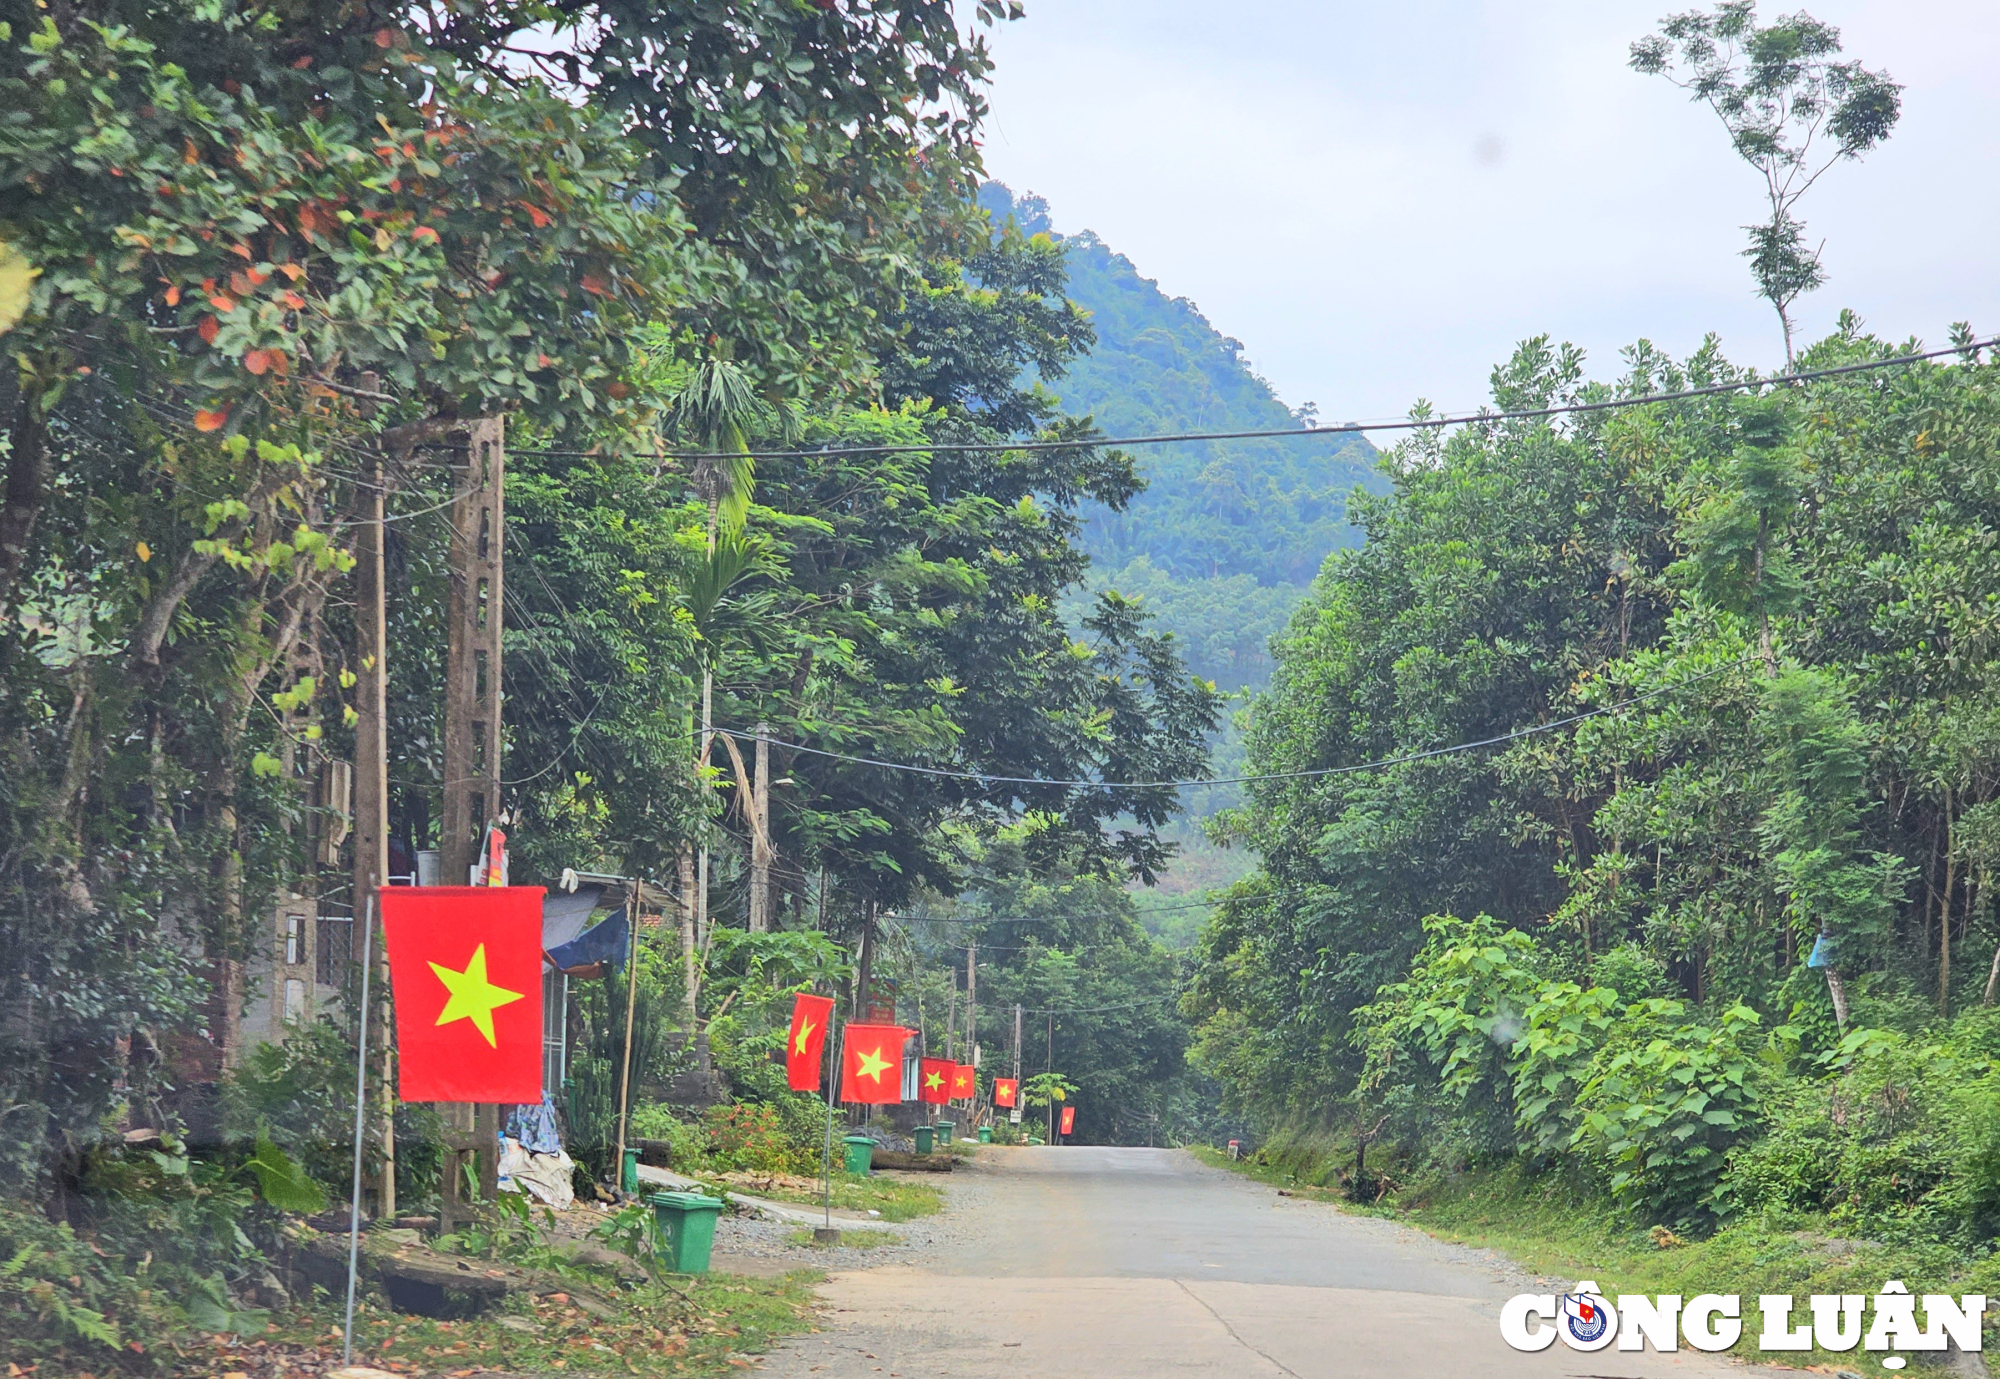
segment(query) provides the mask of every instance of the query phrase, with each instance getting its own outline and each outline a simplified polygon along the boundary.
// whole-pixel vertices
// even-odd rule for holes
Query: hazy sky
[[[1731,153],[1715,116],[1664,81],[1629,71],[1626,46],[1685,0],[1350,3],[1346,0],[1028,0],[1028,17],[997,34],[999,68],[985,150],[991,175],[1049,198],[1059,231],[1094,230],[1170,293],[1190,297],[1293,405],[1314,399],[1326,421],[1399,416],[1419,396],[1453,409],[1485,400],[1489,368],[1521,338],[1542,332],[1586,347],[1595,375],[1615,374],[1618,348],[1643,335],[1678,356],[1715,330],[1733,359],[1767,368],[1783,363],[1777,321],[1751,291],[1740,226],[1760,215],[1761,179]],[[1977,0],[1805,0],[1814,15],[1841,26],[1847,52],[1905,84],[1904,116],[1892,139],[1862,162],[1834,168],[1800,208],[1811,238],[1823,237],[1830,282],[1801,307],[1806,339],[1825,333],[1841,307],[1855,308],[1879,334],[1942,345],[1952,320],[2000,333],[2000,4]],[[1766,2],[1767,17],[1797,7]]]

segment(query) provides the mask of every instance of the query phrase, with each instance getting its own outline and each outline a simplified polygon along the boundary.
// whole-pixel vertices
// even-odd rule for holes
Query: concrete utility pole
[[[502,668],[504,541],[504,430],[500,418],[471,421],[461,462],[453,464],[443,745],[443,784],[439,846],[442,883],[468,885],[487,828],[498,821],[501,812]],[[483,1199],[497,1192],[498,1106],[485,1103],[442,1103],[437,1107],[446,1132],[440,1218],[443,1231],[471,1217],[471,1204],[461,1201],[461,1161],[472,1154]]]
[[[967,1059],[976,1068],[979,1062],[976,1023],[976,939],[967,943],[967,1009],[966,1032]]]
[[[1017,1002],[1014,1009],[1013,1066],[1013,1077],[1018,1084],[1021,1072],[1022,1021],[1023,1013],[1022,1006]]]
[[[757,736],[754,755],[754,786],[748,809],[751,832],[751,865],[748,926],[751,933],[764,933],[770,929],[771,903],[771,875],[774,853],[769,836],[770,755],[767,723],[759,722],[756,727]]]

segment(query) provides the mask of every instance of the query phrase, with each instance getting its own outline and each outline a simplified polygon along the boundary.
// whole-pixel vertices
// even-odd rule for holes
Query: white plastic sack
[[[497,1185],[501,1191],[525,1192],[548,1206],[560,1210],[567,1209],[573,1202],[573,1162],[566,1152],[538,1153],[528,1150],[512,1137],[503,1137]]]

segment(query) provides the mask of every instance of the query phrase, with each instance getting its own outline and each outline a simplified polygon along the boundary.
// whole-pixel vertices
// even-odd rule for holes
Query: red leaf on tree
[[[178,306],[181,294],[179,285],[169,285],[166,289],[164,296],[166,305],[170,306]]]
[[[270,368],[270,356],[267,351],[259,349],[247,352],[243,357],[243,365],[251,374],[261,376]]]
[[[203,432],[213,432],[225,425],[228,419],[227,407],[213,410],[197,410],[194,416],[194,425],[197,430]]]
[[[210,303],[220,314],[227,314],[235,310],[236,302],[226,294],[219,293],[209,298]]]
[[[542,228],[552,223],[552,218],[544,211],[531,203],[524,201],[519,203],[528,213],[535,228]]]
[[[378,48],[387,49],[394,45],[395,37],[394,31],[386,28],[377,31],[373,38]]]
[[[602,279],[593,274],[584,274],[581,280],[581,285],[585,291],[601,296],[609,296],[609,287]]]
[[[213,344],[219,332],[219,322],[215,316],[204,316],[198,327],[198,334],[205,343]]]

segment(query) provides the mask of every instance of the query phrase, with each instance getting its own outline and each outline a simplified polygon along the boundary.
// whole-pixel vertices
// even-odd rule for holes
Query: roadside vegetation
[[[1251,767],[1270,774],[1213,831],[1262,858],[1204,929],[1186,1010],[1198,1023],[1192,1056],[1251,1125],[1257,1171],[1511,1247],[1576,1277],[1818,1292],[1891,1278],[1981,1292],[2000,1227],[2000,925],[1992,884],[2000,822],[2000,588],[1989,552],[2000,524],[2000,365],[1961,322],[1936,361],[1564,417],[1502,421],[1409,438],[1385,456],[1392,492],[1356,502],[1367,544],[1333,555],[1275,647],[1277,671],[1247,718]],[[1675,76],[1722,115],[1739,153],[1781,182],[1830,119],[1838,136],[1806,160],[1853,161],[1894,127],[1900,87],[1840,54],[1838,32],[1800,13],[1761,26],[1751,5],[1678,15],[1633,50],[1638,71]],[[1637,341],[1614,375],[1593,379],[1577,350],[1536,338],[1493,370],[1493,410],[1516,411],[1757,381],[1711,338],[1684,360]],[[1851,313],[1822,341],[1795,342],[1791,303],[1825,276],[1798,257],[1791,196],[1774,185],[1771,222],[1751,235],[1784,251],[1751,264],[1800,370],[1839,369],[1938,348],[1938,342],[1878,339]]]

